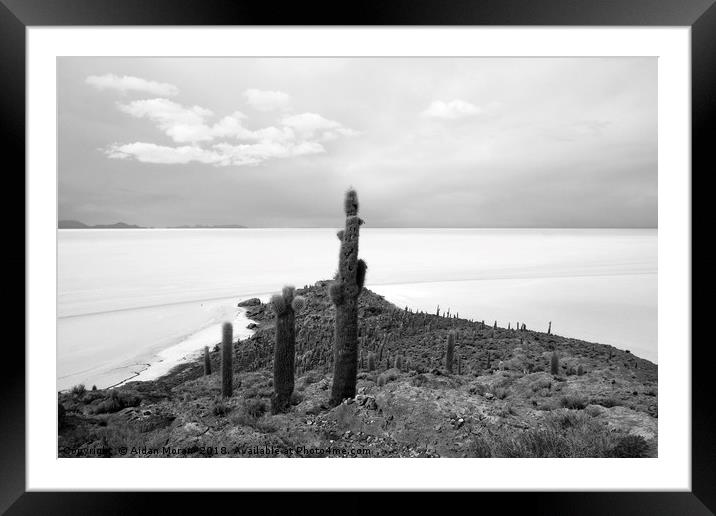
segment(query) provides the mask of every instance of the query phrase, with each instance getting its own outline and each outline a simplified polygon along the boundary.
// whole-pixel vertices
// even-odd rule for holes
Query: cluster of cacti
[[[276,317],[275,341],[268,348],[266,340],[273,341],[265,332],[257,332],[238,346],[233,359],[238,370],[255,370],[274,366],[272,412],[282,412],[290,406],[295,374],[315,370],[326,372],[333,370],[330,405],[335,406],[345,399],[356,395],[357,371],[384,372],[392,368],[425,373],[444,364],[448,373],[462,375],[467,371],[475,375],[481,371],[518,368],[509,351],[524,346],[533,354],[536,347],[554,350],[554,339],[545,339],[541,332],[517,333],[512,330],[526,331],[526,325],[517,321],[514,326],[508,320],[507,331],[499,328],[496,319],[492,325],[459,318],[459,314],[452,315],[449,308],[444,312],[437,306],[434,313],[395,307],[377,296],[360,296],[365,279],[366,265],[358,256],[359,229],[362,222],[358,216],[358,205],[356,193],[351,190],[345,195],[346,228],[338,232],[340,243],[338,270],[332,283],[320,281],[310,288],[322,289],[310,297],[311,307],[307,314],[296,318],[292,300],[296,298],[294,288],[288,287],[271,301]],[[226,370],[231,371],[233,349],[229,330],[229,345],[222,341],[222,394],[231,396],[231,375],[226,389]],[[325,288],[335,308],[334,318],[320,311],[326,305]],[[551,357],[552,374],[558,375],[560,371],[559,357],[555,350]],[[211,374],[210,353],[204,349],[205,374]],[[518,366],[525,372],[534,368],[532,363],[525,365]],[[441,344],[447,336],[447,346],[436,346],[436,334]],[[580,365],[575,374],[584,374],[584,367]],[[454,348],[460,339],[460,353]],[[369,379],[377,379],[377,375],[364,375]],[[358,324],[359,305],[361,317],[360,328]],[[566,369],[567,375],[575,369],[571,367]],[[551,335],[551,321],[546,332]],[[538,371],[547,369],[538,365]],[[606,345],[602,352],[606,356]]]
[[[290,406],[290,399],[294,389],[295,359],[295,314],[303,308],[305,301],[303,297],[295,295],[295,288],[291,286],[285,286],[280,294],[272,296],[271,305],[276,315],[276,324],[273,367],[273,386],[274,392],[271,399],[271,410],[273,414],[284,412]]]
[[[364,285],[366,270],[366,263],[358,257],[359,229],[363,222],[358,216],[358,200],[356,190],[350,189],[345,195],[344,208],[346,218],[344,230],[339,231],[337,235],[340,241],[339,262],[337,274],[329,289],[329,295],[335,307],[334,373],[330,399],[330,404],[335,407],[344,400],[355,396],[356,386],[358,342],[358,298]]]
[[[446,353],[445,358],[447,374],[451,374],[453,371],[453,363],[455,344],[455,333],[451,331],[448,334],[448,339]]]
[[[222,358],[221,363],[222,387],[222,396],[227,397],[232,396],[233,390],[233,368],[232,364],[233,352],[233,325],[229,322],[223,323],[222,332],[222,337],[221,354]]]

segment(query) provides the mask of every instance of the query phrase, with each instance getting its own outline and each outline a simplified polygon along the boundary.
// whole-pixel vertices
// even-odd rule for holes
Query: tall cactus
[[[271,410],[274,415],[286,411],[290,404],[290,399],[294,389],[295,359],[295,314],[303,308],[305,301],[303,297],[295,295],[295,288],[291,286],[285,286],[280,294],[272,296],[271,305],[276,315],[276,325],[273,367],[273,383],[274,393],[271,399]]]
[[[547,333],[549,335],[551,335],[551,325],[552,325],[551,321],[549,321]]]
[[[231,397],[233,392],[233,369],[232,365],[233,349],[232,340],[233,342],[233,328],[231,322],[224,322],[222,329],[222,359],[221,364],[222,386],[222,397]]]
[[[395,359],[394,366],[397,369],[401,371],[403,370],[403,360],[401,355],[397,355]]]
[[[355,397],[356,386],[358,341],[358,298],[363,287],[367,268],[365,262],[358,257],[359,229],[363,222],[358,216],[358,200],[356,191],[350,188],[345,195],[344,208],[346,216],[345,229],[338,232],[337,236],[341,242],[339,256],[339,265],[335,280],[329,284],[329,295],[336,308],[335,323],[334,371],[330,402],[331,407],[340,404],[344,399]]]
[[[451,331],[448,335],[448,340],[446,354],[446,369],[449,375],[453,372],[453,362],[455,343],[455,332]]]
[[[551,360],[551,374],[554,375],[558,375],[559,371],[559,358],[556,350],[552,353]]]
[[[206,375],[210,375],[211,373],[211,364],[209,351],[208,346],[204,346],[204,374]]]

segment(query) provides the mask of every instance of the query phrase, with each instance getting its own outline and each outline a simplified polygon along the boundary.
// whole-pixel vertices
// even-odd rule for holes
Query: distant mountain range
[[[118,222],[113,224],[93,225],[88,225],[78,221],[72,220],[60,220],[58,223],[58,229],[136,229],[143,228],[140,226],[127,224],[123,222]]]
[[[168,227],[174,229],[210,229],[233,228],[246,228],[246,226],[233,224],[226,225],[193,225],[191,226],[187,225]]]
[[[60,220],[58,223],[58,229],[149,229],[146,227],[119,222],[112,224],[88,225],[76,220]],[[246,226],[229,224],[230,225],[187,225],[167,227],[160,227],[163,229],[197,229],[242,228],[246,228]]]

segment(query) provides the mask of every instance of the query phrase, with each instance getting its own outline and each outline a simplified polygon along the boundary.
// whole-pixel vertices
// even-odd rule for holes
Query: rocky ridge
[[[296,317],[296,387],[288,413],[271,416],[267,408],[272,391],[271,363],[273,354],[274,313],[257,299],[239,302],[256,325],[253,336],[234,344],[234,396],[221,399],[220,358],[218,346],[209,354],[213,373],[205,377],[201,360],[177,367],[169,374],[152,382],[130,382],[112,390],[84,390],[80,387],[60,395],[59,456],[80,456],[389,457],[628,457],[657,456],[658,416],[657,365],[613,347],[526,329],[518,331],[516,320],[509,328],[441,313],[428,314],[397,307],[365,288],[359,297],[360,357],[357,395],[334,408],[328,407],[332,370],[333,309],[325,280],[296,291],[307,299],[305,308]],[[455,334],[455,367],[450,375],[445,369],[445,353],[449,331]],[[550,358],[555,351],[560,359],[557,375],[550,372]]]

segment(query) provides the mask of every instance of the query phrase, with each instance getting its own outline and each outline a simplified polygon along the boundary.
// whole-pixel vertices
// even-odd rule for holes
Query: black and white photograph
[[[646,57],[57,57],[57,453],[59,457],[188,458],[658,458],[658,112],[658,59]]]

